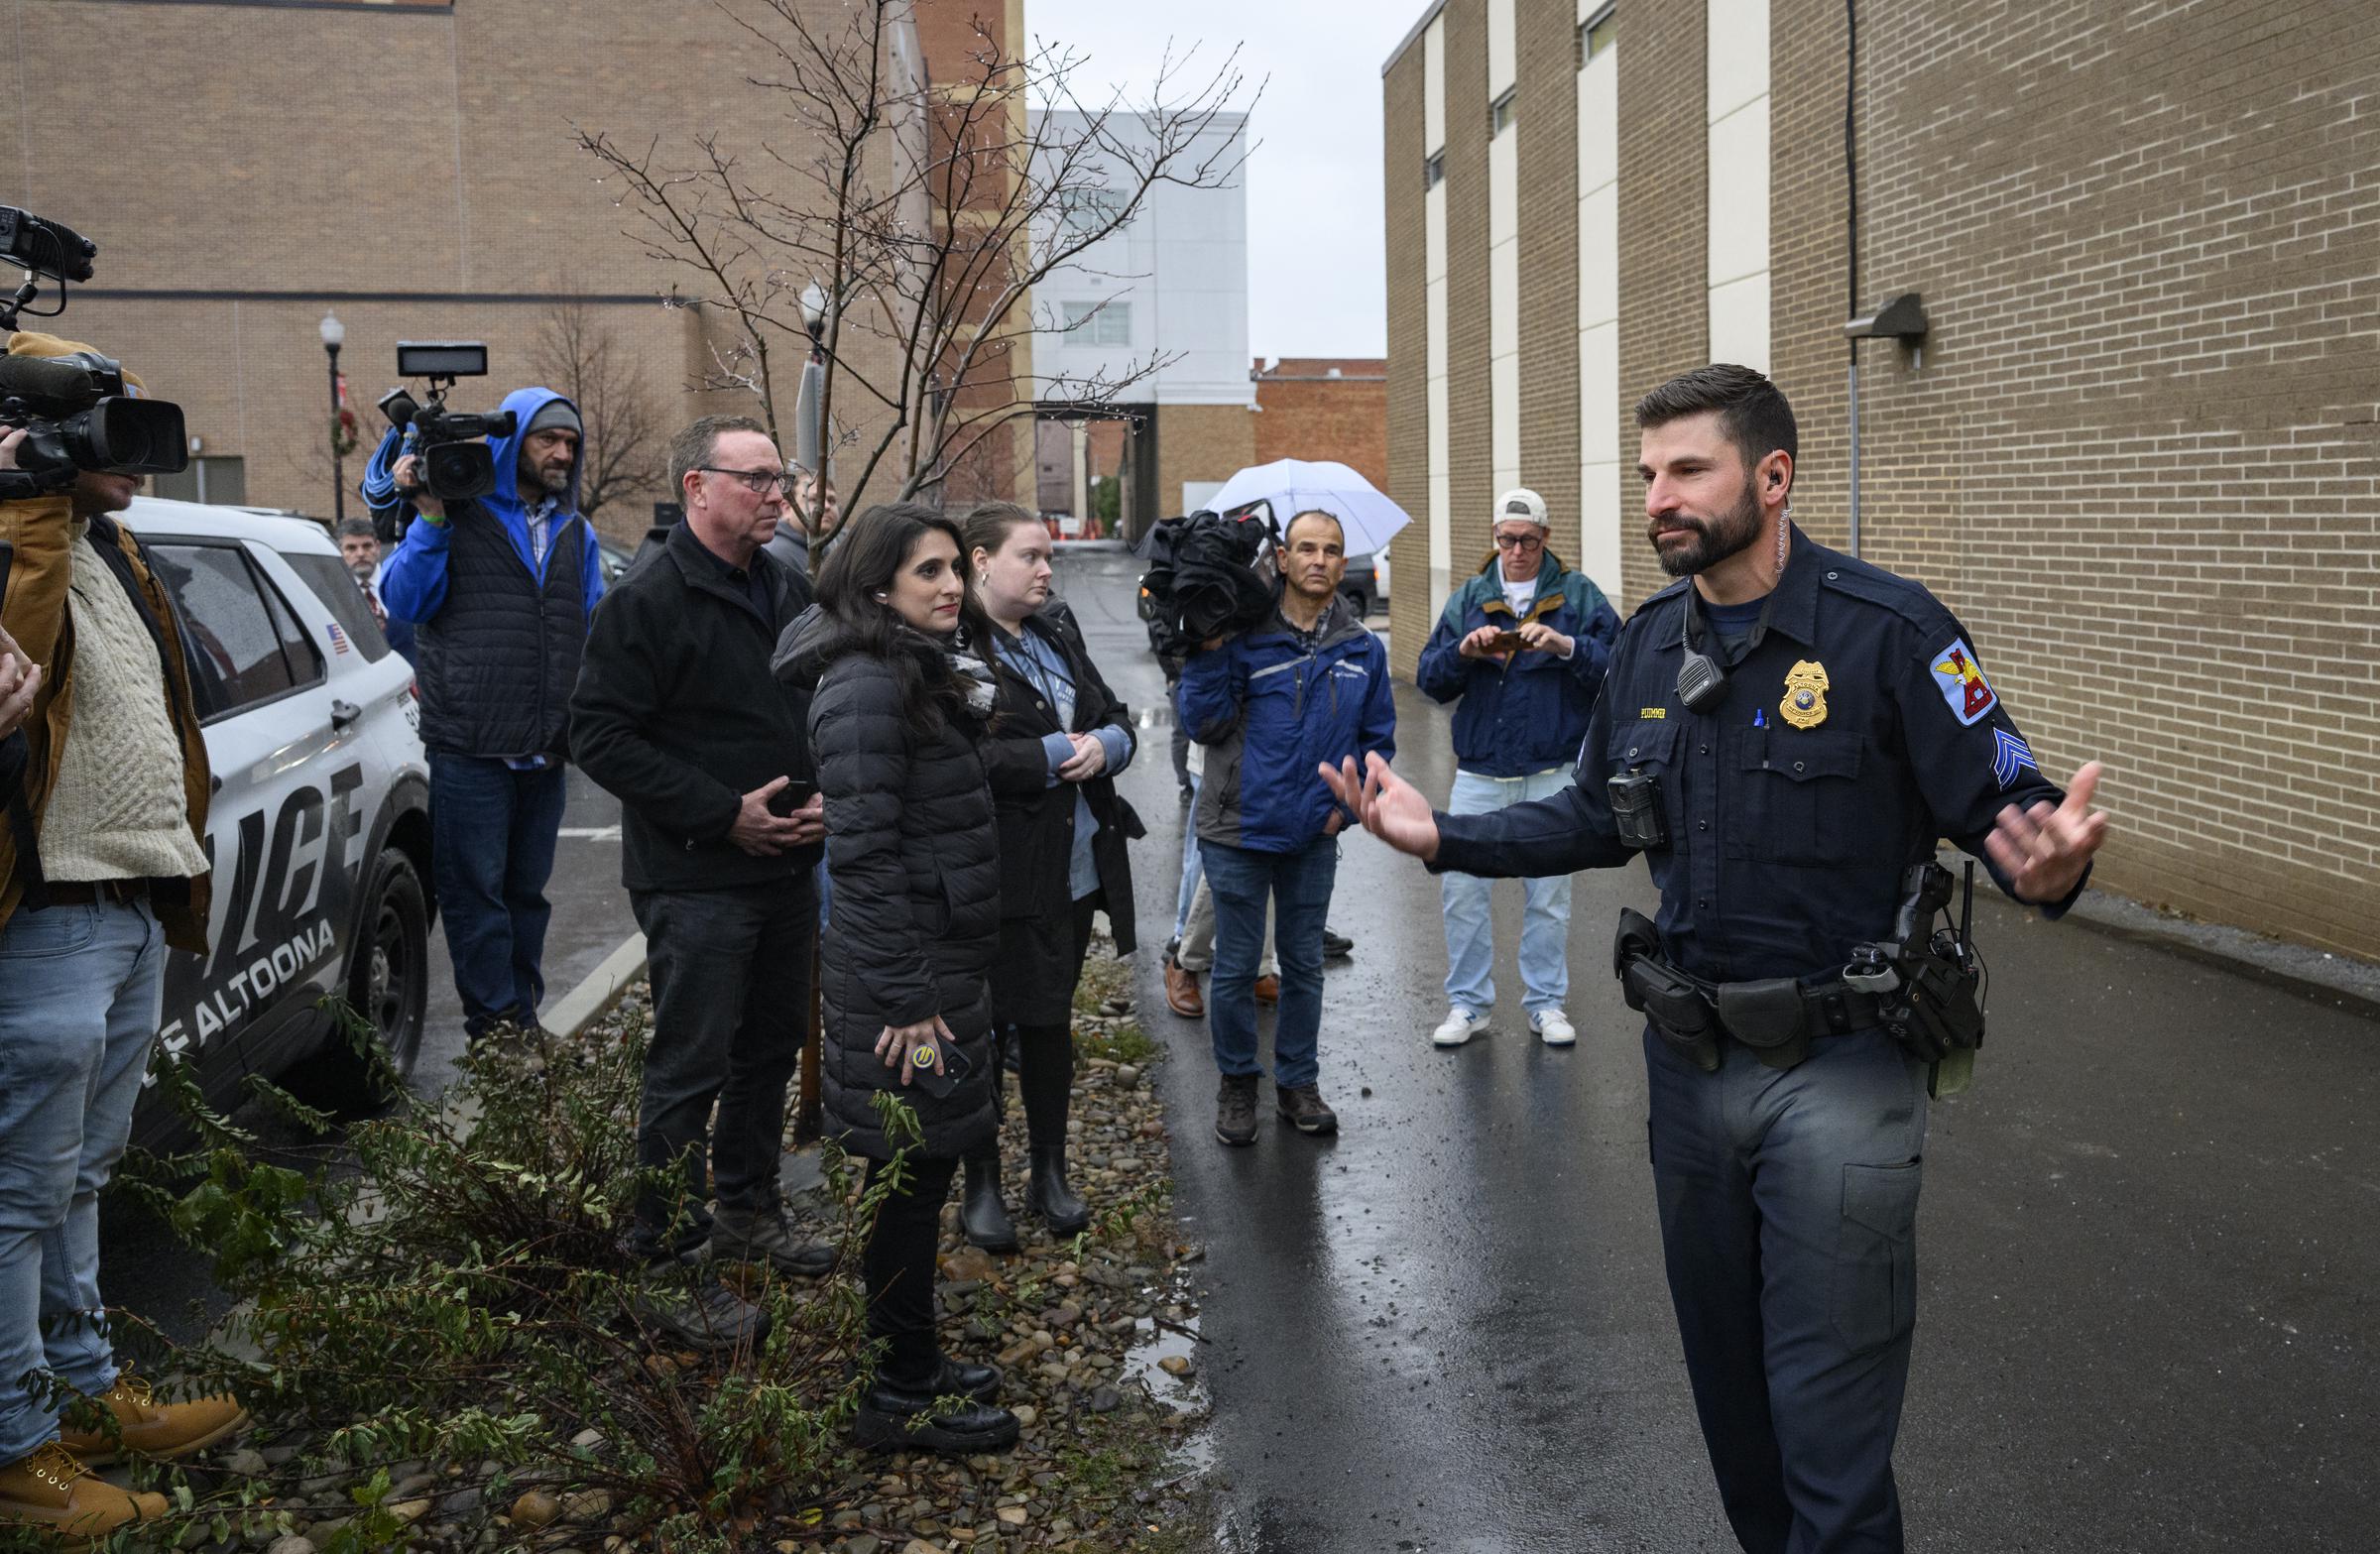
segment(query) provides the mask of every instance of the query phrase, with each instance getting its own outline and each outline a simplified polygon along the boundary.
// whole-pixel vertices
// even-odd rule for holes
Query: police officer
[[[1895,1041],[1891,1001],[1843,980],[1855,948],[1891,934],[1913,875],[1944,835],[1982,859],[2002,891],[2056,918],[2078,897],[2108,822],[2089,807],[2099,768],[2085,764],[2063,794],[2038,769],[1958,620],[1923,587],[1813,543],[1787,516],[1797,443],[1791,407],[1760,373],[1717,364],[1668,382],[1636,405],[1649,539],[1676,584],[1651,597],[1623,628],[1572,789],[1480,816],[1444,816],[1377,761],[1329,776],[1374,833],[1440,871],[1521,878],[1621,864],[1641,850],[1661,891],[1660,916],[1624,948],[1630,1003],[1646,1008],[1652,1156],[1667,1270],[1700,1421],[1730,1524],[1750,1554],[1901,1550],[1903,1529],[1891,1466],[1914,1321],[1913,1238],[1931,1070],[1914,1031]]]

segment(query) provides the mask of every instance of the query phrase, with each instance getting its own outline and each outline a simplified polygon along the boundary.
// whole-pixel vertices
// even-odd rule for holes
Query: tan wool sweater
[[[57,782],[43,817],[39,844],[45,876],[59,882],[197,877],[208,865],[185,813],[182,753],[171,715],[157,644],[118,578],[95,550],[79,519],[71,551],[70,603],[73,663],[73,722],[60,756]]]

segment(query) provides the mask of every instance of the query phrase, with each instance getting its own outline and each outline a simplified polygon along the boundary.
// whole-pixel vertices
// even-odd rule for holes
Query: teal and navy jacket
[[[1337,805],[1318,774],[1318,766],[1377,751],[1385,761],[1394,758],[1394,710],[1384,651],[1376,637],[1357,619],[1342,598],[1334,597],[1306,647],[1280,616],[1211,652],[1192,653],[1184,665],[1175,707],[1192,739],[1209,747],[1194,819],[1200,839],[1271,854],[1295,851],[1321,836],[1334,808],[1350,821],[1355,818]]]
[[[1583,573],[1566,569],[1549,548],[1542,557],[1535,596],[1528,610],[1516,617],[1505,598],[1496,556],[1453,593],[1417,663],[1416,685],[1439,703],[1461,700],[1453,719],[1453,740],[1460,770],[1493,777],[1515,777],[1553,770],[1576,759],[1621,628],[1618,617],[1596,583]],[[1567,661],[1545,652],[1518,652],[1504,661],[1462,657],[1457,649],[1466,636],[1485,625],[1509,630],[1537,621],[1576,642]]]

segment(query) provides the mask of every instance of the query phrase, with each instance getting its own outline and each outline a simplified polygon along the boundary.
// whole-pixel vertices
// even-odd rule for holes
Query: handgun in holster
[[[1980,975],[1971,939],[1972,864],[1967,865],[1961,920],[1955,928],[1934,929],[1933,918],[1949,905],[1955,883],[1948,870],[1931,861],[1912,866],[1904,877],[1905,897],[1889,940],[1856,946],[1843,976],[1846,985],[1879,998],[1885,1029],[1905,1047],[1938,1070],[1930,1084],[1936,1094],[1945,1094],[1942,1070],[1956,1063],[1955,1088],[1963,1088],[1974,1049],[1980,1045],[1986,1020],[1977,997]]]
[[[1623,986],[1623,996],[1628,1007],[1645,1015],[1649,1024],[1666,1043],[1702,1071],[1712,1072],[1720,1068],[1719,1024],[1710,1000],[1694,981],[1670,966],[1663,957],[1656,925],[1635,910],[1622,908],[1614,943],[1614,969]]]

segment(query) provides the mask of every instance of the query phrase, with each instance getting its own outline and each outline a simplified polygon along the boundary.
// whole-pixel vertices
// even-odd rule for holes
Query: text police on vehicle
[[[246,1073],[278,1073],[300,1063],[355,1079],[352,1052],[323,1000],[335,994],[374,1024],[401,1072],[410,1070],[420,1049],[429,923],[427,782],[410,666],[391,651],[333,540],[313,522],[239,509],[140,498],[122,516],[143,542],[177,609],[217,788],[205,841],[215,882],[206,955],[175,953],[167,968],[160,1044],[164,1055],[189,1062],[210,1101],[227,1100]],[[154,1086],[135,1121],[135,1139],[155,1139],[174,1125]]]

